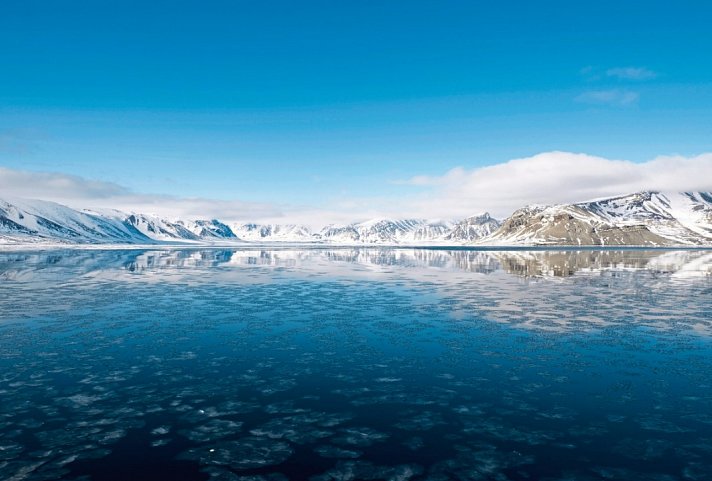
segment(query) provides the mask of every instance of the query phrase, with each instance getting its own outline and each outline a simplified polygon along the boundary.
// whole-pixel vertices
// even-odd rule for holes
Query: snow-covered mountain
[[[226,224],[218,220],[171,220],[140,213],[126,213],[116,210],[80,211],[51,202],[35,200],[0,200],[0,244],[58,243],[67,244],[152,244],[165,243],[218,244],[261,243],[314,243],[355,246],[364,245],[624,245],[646,246],[712,245],[712,194],[703,192],[674,194],[655,192],[642,192],[633,194],[585,202],[547,206],[528,206],[518,210],[501,223],[486,213],[457,221],[429,221],[421,219],[378,219],[341,226],[331,225],[317,231],[299,224]]]
[[[236,235],[230,227],[216,219],[210,220],[179,221],[178,224],[186,228],[200,239],[236,239]]]
[[[189,242],[198,243],[212,239],[235,238],[230,228],[216,220],[208,221],[199,220],[190,222],[172,222],[156,216],[135,213],[129,214],[116,210],[80,211],[49,201],[19,199],[0,200],[0,244],[51,243],[90,244],[153,244],[161,242]]]
[[[674,193],[642,192],[635,194],[579,204],[585,208],[599,215],[614,224],[627,225],[644,224],[655,234],[684,243],[699,243],[700,237],[712,239],[712,194],[701,192]]]
[[[125,222],[132,226],[143,234],[148,238],[160,241],[167,241],[186,240],[195,241],[199,239],[198,235],[193,233],[181,223],[174,223],[158,217],[142,214],[131,214],[127,217]]]
[[[69,243],[105,243],[109,242],[128,243],[137,243],[152,242],[149,238],[132,224],[112,215],[104,215],[87,211],[83,212],[52,202],[36,200],[14,199],[12,201],[0,200],[0,242],[9,243],[30,243],[48,241],[55,241]]]
[[[316,240],[310,228],[306,226],[295,224],[262,224],[249,223],[245,224],[233,224],[232,231],[237,238],[247,241],[262,242],[312,242]]]
[[[712,245],[712,193],[691,193],[671,194],[656,192],[642,192],[633,194],[587,202],[549,206],[527,206],[513,213],[497,231],[483,240],[486,244],[503,245],[632,245],[659,246],[682,245]]]
[[[231,229],[238,238],[245,241],[262,242],[292,242],[329,243],[345,245],[386,245],[426,243],[444,241],[455,223],[451,222],[431,222],[419,219],[408,219],[396,220],[380,218],[341,226],[329,225],[318,231],[313,231],[307,226],[295,224],[234,224]]]
[[[351,224],[346,226],[326,226],[319,234],[321,239],[328,242],[343,244],[402,244],[427,243],[443,239],[450,231],[453,223],[441,222],[430,222],[420,219],[393,220],[380,218],[364,222]]]
[[[443,239],[448,241],[461,242],[472,242],[487,237],[497,230],[501,226],[501,222],[491,217],[488,212],[480,215],[473,216],[456,223]]]
[[[212,241],[237,238],[230,227],[215,219],[210,220],[170,221],[159,216],[135,213],[127,214],[120,211],[113,211],[116,217],[133,226],[148,238],[154,241],[182,242],[191,241],[195,242]]]

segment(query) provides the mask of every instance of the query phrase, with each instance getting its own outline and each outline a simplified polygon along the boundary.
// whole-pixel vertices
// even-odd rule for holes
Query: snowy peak
[[[247,241],[256,241],[269,242],[273,241],[292,242],[310,242],[315,240],[311,229],[306,226],[295,224],[263,224],[248,223],[244,224],[236,224],[232,226],[232,230],[239,239]]]
[[[234,239],[237,237],[230,227],[216,219],[210,220],[180,221],[177,223],[182,225],[199,238],[204,239]]]
[[[712,240],[712,193],[706,192],[687,192],[683,193],[676,193],[667,195],[670,205],[670,212],[674,216],[676,221],[690,231],[708,240]]]
[[[453,228],[453,223],[441,221],[439,222],[424,222],[415,228],[408,234],[406,236],[409,242],[413,243],[423,241],[427,242],[438,241],[445,238]]]
[[[672,194],[649,191],[587,202],[549,206],[528,206],[513,213],[496,232],[486,239],[486,243],[497,244],[588,245],[643,245],[652,246],[709,244],[712,240],[712,207],[709,193],[694,193]]]
[[[0,243],[46,243],[50,242],[88,244],[102,243],[151,244],[158,242],[197,242],[208,239],[235,237],[228,227],[218,221],[171,222],[156,216],[135,213],[129,214],[114,210],[92,211],[86,210],[80,211],[52,202],[37,200],[13,199],[12,201],[0,200]]]
[[[430,222],[420,219],[403,219],[399,220],[381,219],[375,219],[369,221],[342,226],[327,226],[319,233],[322,240],[344,244],[410,244],[420,242],[430,242],[443,239],[453,226],[449,223],[443,222]]]
[[[132,214],[127,217],[125,222],[132,226],[147,237],[156,240],[166,241],[187,240],[195,241],[199,240],[199,236],[195,234],[188,229],[181,223],[174,223],[158,217],[144,214]]]
[[[501,223],[491,217],[489,213],[482,214],[469,217],[455,224],[449,233],[445,236],[445,240],[469,242],[475,241],[481,239],[490,235],[500,227]]]
[[[0,200],[0,244],[56,243],[69,244],[150,244],[163,243],[224,244],[244,242],[262,243],[281,242],[345,245],[554,245],[626,245],[645,246],[712,245],[712,194],[707,192],[668,193],[648,191],[578,203],[548,206],[534,205],[523,207],[501,222],[484,213],[455,222],[418,219],[377,219],[340,226],[328,226],[316,232],[306,226],[297,224],[262,224],[248,223],[228,225],[218,220],[182,220],[172,221],[156,216],[139,213],[127,214],[116,210],[80,211],[56,203],[36,200]]]
[[[634,194],[595,201],[575,204],[585,210],[599,215],[607,220],[623,222],[636,222],[670,220],[675,218],[670,212],[670,200],[664,195],[658,192],[641,192]]]
[[[49,202],[37,201],[23,201],[14,203],[5,202],[0,205],[0,235],[8,242],[19,243],[33,240],[84,243],[134,243],[185,242],[194,243],[223,241],[321,243],[331,243],[345,245],[443,244],[468,242],[486,236],[500,224],[487,214],[472,217],[459,222],[438,221],[434,222],[421,219],[388,219],[382,218],[341,226],[328,226],[315,233],[309,227],[297,224],[261,224],[249,223],[228,225],[216,219],[208,220],[185,220],[171,221],[157,216],[140,213],[127,214],[114,210],[80,212],[70,208]]]
[[[0,200],[0,236],[7,241],[22,242],[42,240],[57,240],[62,242],[81,243],[111,242],[126,243],[134,243],[150,241],[146,236],[132,226],[120,219],[109,217],[87,212],[81,212],[62,205],[47,201],[18,199],[11,202]]]
[[[682,243],[699,243],[699,236],[712,240],[712,206],[710,194],[702,192],[672,193],[650,192],[641,192],[635,194],[597,201],[578,205],[599,215],[609,222],[615,225],[645,225],[654,233],[666,238]]]

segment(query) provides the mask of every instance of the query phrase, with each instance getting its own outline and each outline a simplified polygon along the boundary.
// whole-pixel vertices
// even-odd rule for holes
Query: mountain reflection
[[[253,266],[295,268],[312,268],[317,264],[325,268],[330,264],[353,264],[370,269],[398,268],[402,269],[421,268],[488,274],[500,271],[526,278],[570,277],[574,275],[629,270],[640,270],[680,277],[712,277],[712,251],[698,250],[665,251],[655,250],[574,250],[498,251],[370,248],[336,249],[251,249],[229,250],[212,249],[196,250],[134,250],[82,251],[72,250],[0,254],[0,279],[21,279],[33,272],[44,272],[66,268],[74,269],[78,275],[100,270],[121,269],[135,274],[154,269],[170,269]]]

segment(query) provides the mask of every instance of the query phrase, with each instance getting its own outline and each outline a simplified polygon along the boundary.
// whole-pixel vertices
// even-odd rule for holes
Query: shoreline
[[[220,249],[237,250],[260,249],[276,250],[295,249],[311,249],[315,250],[334,249],[399,249],[467,251],[600,251],[639,250],[677,251],[682,250],[699,251],[712,250],[712,245],[678,245],[660,246],[638,245],[548,245],[537,244],[527,245],[467,245],[457,244],[453,245],[443,244],[342,244],[274,242],[272,243],[235,243],[213,244],[175,243],[141,244],[47,244],[39,243],[17,244],[0,244],[0,253],[7,252],[65,250],[107,251],[112,250],[216,250]]]

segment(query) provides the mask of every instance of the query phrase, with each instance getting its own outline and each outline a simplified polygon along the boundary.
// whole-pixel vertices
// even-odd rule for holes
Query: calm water
[[[243,251],[64,251],[0,254],[0,480],[356,480],[711,480],[712,474],[712,252],[704,251],[475,252],[471,251],[362,249]]]

